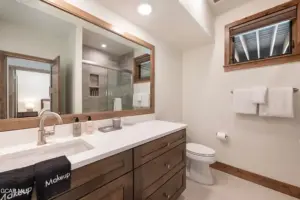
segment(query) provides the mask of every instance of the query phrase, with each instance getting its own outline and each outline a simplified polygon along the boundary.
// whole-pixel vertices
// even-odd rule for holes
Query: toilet
[[[212,173],[212,171],[209,165],[215,163],[216,161],[215,154],[215,150],[212,149],[203,145],[194,143],[188,143],[186,147],[187,163],[187,177],[199,183],[207,185],[213,185],[215,181],[214,182],[214,177]]]

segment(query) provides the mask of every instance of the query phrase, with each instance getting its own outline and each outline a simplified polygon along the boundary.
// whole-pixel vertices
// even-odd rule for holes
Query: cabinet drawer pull
[[[167,169],[171,169],[171,165],[169,164],[165,164],[165,167],[167,167]]]
[[[163,194],[165,198],[166,197],[168,199],[172,198],[171,197],[171,195],[169,195],[166,193]]]

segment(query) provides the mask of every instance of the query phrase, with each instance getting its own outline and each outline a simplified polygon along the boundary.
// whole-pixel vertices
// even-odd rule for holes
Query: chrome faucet
[[[40,117],[46,112],[50,112],[50,109],[44,108],[38,113],[38,117]]]
[[[50,110],[44,110],[46,111],[42,111],[39,116],[41,117],[40,120],[38,135],[38,140],[37,145],[43,145],[47,143],[45,138],[49,136],[51,136],[55,134],[55,124],[52,131],[46,131],[44,127],[45,120],[49,117],[50,117],[54,116],[57,120],[59,124],[61,124],[63,123],[62,119],[60,115],[54,112],[48,111]]]

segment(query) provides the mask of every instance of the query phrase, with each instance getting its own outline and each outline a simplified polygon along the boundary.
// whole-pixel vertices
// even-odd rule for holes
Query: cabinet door
[[[91,193],[80,199],[81,200],[132,200],[133,198],[133,173],[131,172],[119,178]]]

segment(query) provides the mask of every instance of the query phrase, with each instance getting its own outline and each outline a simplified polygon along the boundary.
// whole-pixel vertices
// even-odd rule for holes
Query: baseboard
[[[300,199],[300,187],[295,186],[285,183],[260,175],[241,169],[225,164],[220,162],[216,162],[216,163],[211,165],[212,168],[229,174],[240,178],[257,184],[266,187],[293,197]]]

